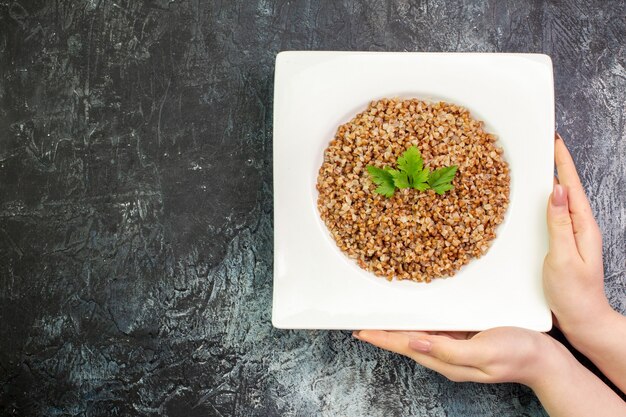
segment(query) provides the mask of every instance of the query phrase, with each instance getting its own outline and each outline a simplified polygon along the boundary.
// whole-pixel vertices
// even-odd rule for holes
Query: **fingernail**
[[[431,348],[432,345],[430,341],[421,339],[410,339],[409,342],[409,346],[410,348],[420,352],[426,353],[430,352]]]
[[[553,206],[565,206],[567,203],[567,198],[564,187],[563,186],[559,184],[555,184],[553,187],[553,191],[551,201]]]
[[[359,331],[353,331],[352,336],[357,339],[361,340],[359,336]]]
[[[558,132],[555,132],[555,140],[560,140],[564,142],[563,138],[561,136]]]

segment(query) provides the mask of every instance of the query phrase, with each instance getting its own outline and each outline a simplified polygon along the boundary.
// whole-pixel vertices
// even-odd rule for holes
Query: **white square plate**
[[[497,326],[517,326],[546,332],[551,326],[551,316],[543,294],[541,281],[542,261],[547,248],[545,209],[552,186],[554,131],[554,95],[552,65],[549,56],[533,54],[409,53],[331,52],[294,51],[280,53],[276,58],[275,81],[273,154],[274,190],[274,261],[273,326],[280,328],[329,329],[481,330]],[[448,101],[468,108],[474,117],[485,122],[486,130],[497,135],[511,169],[510,206],[488,253],[464,266],[453,278],[435,280],[430,284],[407,281],[387,281],[362,269],[338,249],[318,214],[316,182],[324,151],[339,126],[364,109],[370,101],[386,97],[416,98]]]

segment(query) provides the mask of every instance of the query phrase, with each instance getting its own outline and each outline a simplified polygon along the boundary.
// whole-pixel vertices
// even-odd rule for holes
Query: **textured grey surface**
[[[354,342],[347,332],[278,331],[270,327],[272,248],[271,116],[274,57],[279,50],[302,49],[425,51],[500,51],[543,52],[552,56],[555,68],[558,127],[570,146],[603,231],[607,290],[612,305],[625,312],[626,142],[624,127],[626,80],[624,45],[626,30],[624,1],[481,2],[424,1],[154,1],[61,0],[0,2],[0,415],[39,416],[171,415],[185,416],[545,416],[533,393],[518,385],[455,384],[400,357]]]

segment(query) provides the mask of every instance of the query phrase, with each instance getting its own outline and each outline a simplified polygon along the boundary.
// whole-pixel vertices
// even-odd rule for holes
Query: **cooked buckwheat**
[[[496,235],[495,229],[502,221],[508,206],[510,181],[509,169],[495,136],[484,131],[482,122],[472,118],[468,110],[450,103],[429,103],[418,100],[382,99],[370,103],[366,110],[341,126],[325,151],[317,182],[319,213],[340,249],[365,269],[390,280],[394,278],[429,282],[434,278],[452,276],[472,259],[483,255]],[[367,165],[396,167],[397,158],[413,144],[421,151],[426,166],[433,170],[445,166],[458,165],[458,171],[453,181],[454,188],[440,196],[432,190],[398,189],[390,199],[373,192],[377,186],[372,183],[366,169]]]

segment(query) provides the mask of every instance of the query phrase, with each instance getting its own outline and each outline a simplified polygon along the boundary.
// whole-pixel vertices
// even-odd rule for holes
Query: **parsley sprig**
[[[367,166],[367,170],[370,175],[372,181],[379,186],[373,191],[386,197],[392,197],[396,189],[412,188],[422,191],[432,189],[440,195],[454,188],[451,183],[458,169],[456,165],[440,168],[431,172],[425,165],[420,152],[414,145],[403,153],[397,160],[397,170],[389,167],[379,168],[372,165]]]

